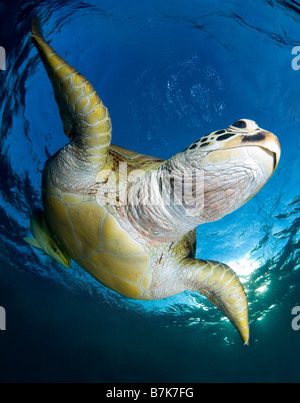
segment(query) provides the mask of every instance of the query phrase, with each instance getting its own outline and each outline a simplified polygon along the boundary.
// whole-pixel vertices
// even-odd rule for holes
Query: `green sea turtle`
[[[237,328],[245,344],[249,342],[248,303],[246,293],[236,274],[226,264],[195,258],[196,238],[196,226],[217,220],[237,209],[259,191],[275,171],[280,157],[280,145],[275,135],[258,127],[254,121],[243,118],[224,130],[219,130],[205,136],[168,160],[164,160],[140,154],[111,144],[111,121],[108,111],[89,82],[54,51],[44,39],[33,20],[32,36],[53,86],[65,133],[70,139],[69,143],[47,161],[43,170],[42,189],[44,212],[35,213],[31,218],[34,240],[27,240],[67,267],[71,258],[102,284],[127,297],[144,300],[162,299],[189,290],[198,291],[221,310]]]

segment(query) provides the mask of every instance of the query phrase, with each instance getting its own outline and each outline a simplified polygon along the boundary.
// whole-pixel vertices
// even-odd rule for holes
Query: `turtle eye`
[[[240,120],[236,122],[231,126],[243,129],[247,127],[247,123],[243,120]]]

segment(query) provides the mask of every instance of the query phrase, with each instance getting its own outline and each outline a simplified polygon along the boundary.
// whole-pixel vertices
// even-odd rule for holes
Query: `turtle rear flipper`
[[[63,265],[64,267],[69,268],[71,260],[68,254],[64,248],[61,242],[55,237],[50,228],[46,220],[45,213],[41,210],[37,210],[30,216],[30,225],[33,238],[27,237],[23,238],[25,242],[26,242],[32,246],[36,249],[42,252],[50,257],[54,260]]]
[[[36,249],[42,252],[44,252],[44,250],[40,245],[35,238],[29,237],[24,237],[23,240],[32,246]]]
[[[32,22],[32,37],[45,67],[52,84],[63,124],[65,134],[69,137],[71,142],[75,143],[79,148],[85,152],[88,159],[91,163],[101,163],[108,152],[111,140],[111,120],[107,109],[88,80],[78,72],[56,53],[52,47],[44,40],[38,28],[36,18]]]

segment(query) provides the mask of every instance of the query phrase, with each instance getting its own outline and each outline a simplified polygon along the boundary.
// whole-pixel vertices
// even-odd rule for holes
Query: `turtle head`
[[[268,181],[274,172],[279,162],[281,151],[280,144],[276,136],[270,132],[260,128],[253,120],[241,119],[226,129],[213,132],[201,138],[188,147],[183,153],[185,163],[190,167],[203,171],[203,210],[201,214],[202,222],[214,221],[235,210],[252,198]]]
[[[70,266],[71,262],[70,258],[64,248],[60,241],[53,235],[49,227],[44,214],[41,210],[37,210],[30,216],[30,225],[32,234],[34,238],[24,238],[24,240],[32,246],[39,250],[43,252],[62,265],[67,268]]]

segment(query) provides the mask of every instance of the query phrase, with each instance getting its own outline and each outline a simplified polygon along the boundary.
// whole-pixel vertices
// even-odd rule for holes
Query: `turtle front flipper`
[[[91,84],[86,79],[55,52],[43,38],[38,28],[35,18],[32,22],[32,37],[51,81],[63,123],[64,131],[71,141],[80,147],[85,152],[89,162],[101,164],[107,155],[111,140],[111,120],[107,109],[104,105]]]
[[[28,237],[24,238],[25,241],[38,250],[43,252],[59,263],[63,265],[64,267],[69,268],[71,260],[60,241],[53,235],[47,223],[46,218],[42,210],[37,210],[30,216],[30,225],[32,234],[34,238],[30,238]]]
[[[182,261],[184,271],[183,272],[188,289],[192,290],[196,290],[207,298],[211,302],[220,309],[221,312],[227,316],[234,325],[240,334],[245,344],[249,344],[248,302],[246,293],[235,272],[226,265],[218,262],[187,258]]]

